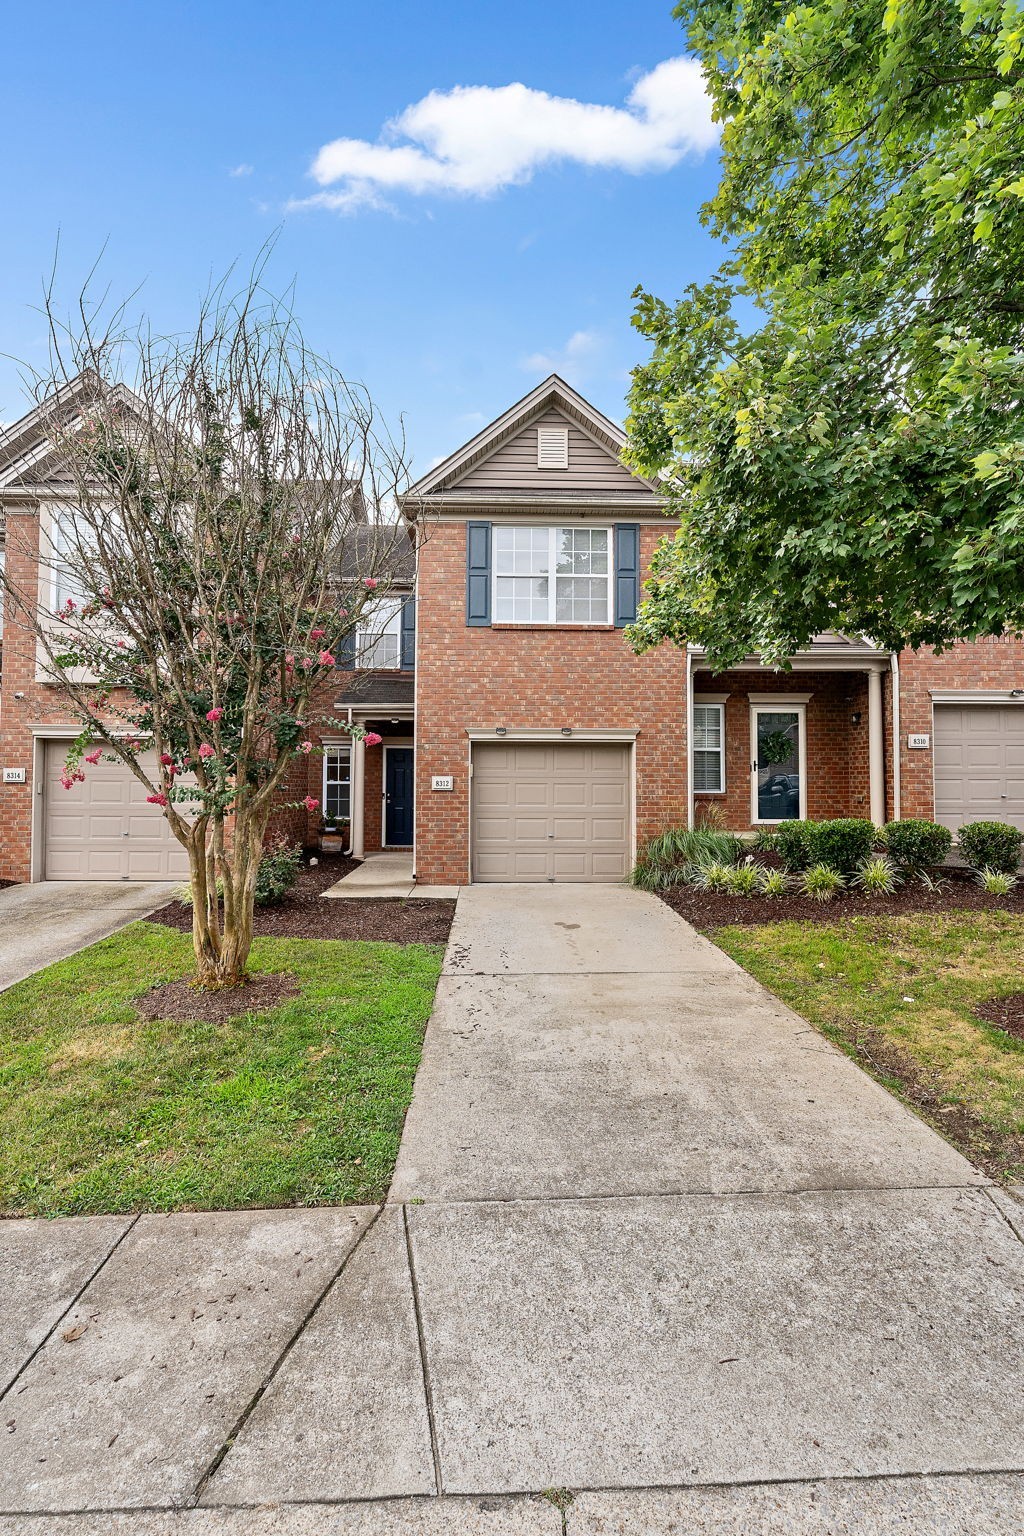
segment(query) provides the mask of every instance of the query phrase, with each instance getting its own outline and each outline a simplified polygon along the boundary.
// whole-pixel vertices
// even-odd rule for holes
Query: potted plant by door
[[[348,822],[339,818],[324,817],[321,821],[319,832],[319,845],[322,853],[341,853],[346,845],[348,829]]]

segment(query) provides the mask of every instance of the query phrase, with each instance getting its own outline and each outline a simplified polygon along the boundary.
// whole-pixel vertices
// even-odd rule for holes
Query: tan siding
[[[651,495],[649,488],[627,470],[610,451],[597,442],[559,411],[550,409],[539,416],[527,427],[497,448],[493,454],[467,471],[451,488],[456,491],[484,491],[523,490],[605,493],[622,491]],[[569,469],[540,470],[537,465],[538,428],[540,424],[569,426]]]

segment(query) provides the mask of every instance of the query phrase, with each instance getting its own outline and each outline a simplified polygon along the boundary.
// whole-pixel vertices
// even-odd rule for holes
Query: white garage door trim
[[[628,795],[627,864],[631,868],[636,856],[636,729],[573,729],[569,732],[545,728],[508,730],[500,734],[494,729],[472,728],[466,732],[468,737],[469,794],[467,798],[467,817],[468,879],[473,884],[475,858],[474,837],[475,805],[474,780],[474,748],[480,745],[525,745],[550,743],[567,746],[575,745],[617,745],[627,749],[627,791]],[[544,880],[536,882],[523,881],[518,883],[550,883]]]
[[[931,757],[934,818],[956,831],[952,823],[956,818],[952,809],[946,811],[944,797],[940,806],[940,755],[950,743],[940,740],[943,716],[948,719],[954,709],[991,712],[1012,710],[1015,715],[1024,707],[1024,702],[1005,693],[966,692],[962,693],[936,693],[932,698],[932,738]],[[973,812],[966,807],[966,796],[961,795],[960,804],[964,813],[958,825],[981,819],[1007,820],[1024,827],[1024,809],[1013,810],[1013,806],[1024,806],[1024,791],[1011,797],[1006,771],[1005,752],[1000,763],[992,766],[1001,770],[993,776],[1003,783],[1005,792],[993,793],[988,804],[982,804]],[[1018,771],[1017,778],[1021,779],[1024,775]],[[962,770],[958,781],[963,782]]]

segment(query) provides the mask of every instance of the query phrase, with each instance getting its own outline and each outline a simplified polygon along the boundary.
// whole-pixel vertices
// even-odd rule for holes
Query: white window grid
[[[693,704],[693,741],[692,745],[693,787],[695,793],[723,793],[725,788],[725,717],[724,704]]]
[[[349,746],[325,746],[323,757],[323,782],[322,805],[325,821],[332,822],[349,819],[351,807],[351,754]]]
[[[604,625],[612,621],[612,531],[608,528],[498,525],[494,527],[492,614],[494,622],[515,624]]]
[[[401,599],[380,599],[365,622],[356,627],[356,667],[362,669],[385,670],[399,669],[401,661]]]

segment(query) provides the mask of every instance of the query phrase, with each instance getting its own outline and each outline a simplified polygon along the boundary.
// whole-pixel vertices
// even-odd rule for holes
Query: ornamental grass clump
[[[787,892],[789,883],[786,875],[783,871],[762,866],[759,870],[759,878],[760,892],[763,896],[774,899],[782,898]]]
[[[823,903],[830,902],[846,888],[843,876],[829,865],[822,863],[818,863],[805,870],[801,876],[799,888],[802,894]]]
[[[902,876],[893,863],[883,855],[874,855],[862,863],[854,876],[853,883],[866,896],[892,895],[902,882]]]
[[[665,890],[688,881],[693,867],[712,861],[725,865],[733,865],[741,855],[743,845],[736,836],[716,827],[703,826],[694,828],[672,828],[643,844],[638,851],[636,862],[629,878],[632,886],[649,891]]]
[[[749,855],[743,863],[733,866],[727,870],[725,889],[731,894],[744,897],[752,897],[758,893],[760,886],[760,869]]]
[[[730,882],[733,866],[714,859],[691,866],[690,880],[699,889],[710,892],[727,892],[730,888]]]
[[[1006,871],[987,867],[977,872],[977,880],[987,894],[998,896],[1008,896],[1018,883],[1016,876]]]

